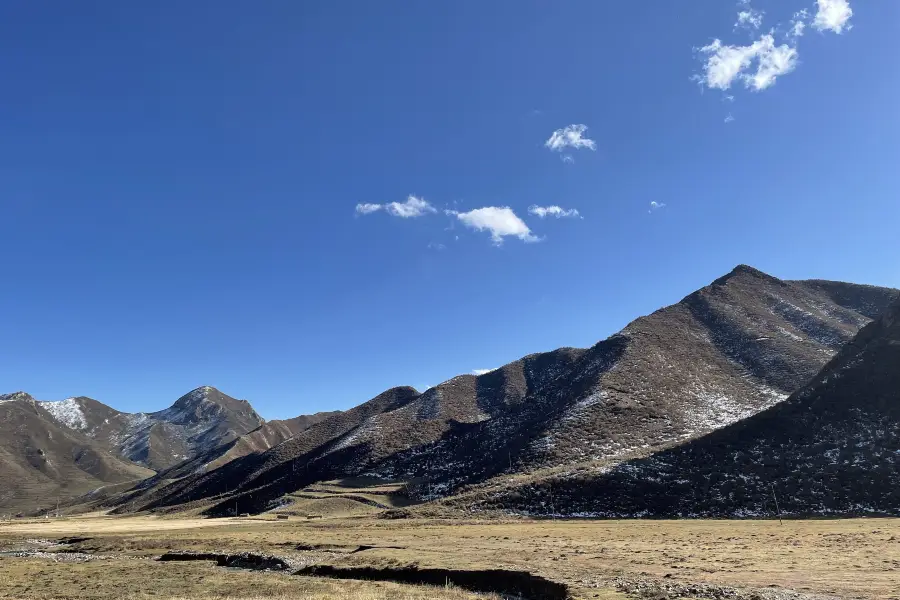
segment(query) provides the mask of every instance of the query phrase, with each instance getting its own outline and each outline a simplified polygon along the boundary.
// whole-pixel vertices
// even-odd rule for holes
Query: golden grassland
[[[150,560],[130,559],[106,560],[83,563],[56,563],[37,558],[25,559],[0,558],[0,598],[22,600],[42,600],[50,598],[61,600],[221,600],[459,600],[486,599],[457,589],[402,585],[385,582],[342,581],[293,576],[285,574],[236,571],[219,568],[210,563],[161,563]]]
[[[773,586],[804,592],[883,600],[900,598],[900,519],[864,519],[779,521],[641,520],[611,521],[382,520],[370,518],[278,521],[270,519],[168,519],[153,517],[91,517],[55,521],[0,523],[0,547],[30,538],[50,538],[69,535],[92,537],[73,548],[86,552],[131,557],[149,557],[169,550],[244,551],[298,557],[310,564],[383,567],[412,565],[458,569],[504,568],[527,571],[569,585],[577,598],[615,597],[608,584],[616,576],[758,588]],[[239,573],[240,577],[260,577],[276,582],[285,575]],[[140,564],[166,570],[176,568],[141,559]],[[204,581],[216,581],[215,572],[228,573],[210,566]],[[69,567],[44,563],[42,568],[49,572]],[[175,586],[164,594],[191,596]],[[322,580],[292,577],[311,586]],[[375,583],[364,583],[362,590],[374,589]],[[272,589],[271,594],[295,593]],[[213,598],[220,588],[210,588]],[[84,566],[86,578],[92,566]]]

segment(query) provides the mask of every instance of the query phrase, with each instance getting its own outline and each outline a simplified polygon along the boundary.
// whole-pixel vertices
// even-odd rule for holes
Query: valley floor
[[[280,521],[269,518],[229,519],[182,519],[94,516],[59,520],[0,523],[0,551],[22,549],[54,551],[63,548],[68,552],[49,558],[0,556],[0,598],[182,598],[196,600],[211,598],[410,598],[474,598],[469,592],[382,582],[335,581],[326,579],[224,569],[205,562],[159,563],[152,558],[169,551],[251,552],[281,556],[298,567],[313,565],[387,568],[417,564],[420,568],[505,569],[529,572],[567,585],[575,598],[625,598],[624,592],[651,597],[714,597],[735,592],[737,598],[795,598],[824,596],[886,600],[900,598],[900,519],[777,521],[500,521],[360,518]],[[66,535],[90,538],[61,547],[48,544]]]

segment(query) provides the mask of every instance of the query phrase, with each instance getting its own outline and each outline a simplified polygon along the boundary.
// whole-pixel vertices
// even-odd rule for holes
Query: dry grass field
[[[82,536],[91,538],[66,548],[107,558],[77,565],[35,559],[3,558],[0,571],[13,576],[0,578],[0,598],[52,598],[126,597],[90,595],[91,587],[110,585],[145,575],[161,583],[139,589],[133,597],[184,598],[455,598],[472,597],[459,591],[372,582],[365,583],[223,569],[208,563],[157,563],[150,558],[171,550],[232,552],[248,551],[285,557],[300,565],[443,568],[477,570],[498,568],[530,572],[567,585],[575,598],[624,598],[615,588],[623,580],[726,586],[740,589],[791,590],[805,594],[885,600],[900,598],[900,520],[880,519],[774,521],[500,521],[352,518],[278,521],[270,518],[230,519],[190,519],[94,516],[53,521],[0,523],[0,550],[19,547],[37,539]]]
[[[0,598],[22,600],[125,600],[217,600],[221,599],[266,600],[469,600],[486,598],[459,590],[402,585],[386,582],[342,581],[294,576],[278,573],[245,572],[220,568],[210,563],[161,563],[150,560],[124,559],[103,560],[81,563],[59,563],[37,558],[22,559],[0,558]]]

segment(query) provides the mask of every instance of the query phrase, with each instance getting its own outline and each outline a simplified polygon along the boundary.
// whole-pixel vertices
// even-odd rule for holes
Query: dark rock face
[[[734,517],[775,516],[775,497],[783,514],[795,516],[900,515],[900,301],[876,321],[865,327],[812,381],[781,404],[705,436],[645,458],[624,462],[601,475],[553,480],[546,485],[526,487],[488,501],[488,505],[530,511],[546,500],[550,484],[557,504],[568,512],[610,517]]]
[[[523,358],[482,376],[462,375],[421,393],[411,388],[395,388],[353,409],[326,419],[262,454],[248,455],[207,473],[190,476],[139,500],[147,508],[163,508],[226,495],[230,499],[210,509],[209,514],[229,514],[235,497],[244,511],[263,511],[281,496],[318,480],[362,474],[423,482],[411,491],[423,498],[441,497],[481,485],[500,474],[551,469],[591,472],[703,435],[775,406],[811,379],[877,312],[885,310],[898,291],[843,283],[782,281],[747,266],[741,266],[676,304],[634,321],[619,333],[587,350],[566,348]]]

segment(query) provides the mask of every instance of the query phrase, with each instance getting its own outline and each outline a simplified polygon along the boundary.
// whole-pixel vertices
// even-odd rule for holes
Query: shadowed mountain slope
[[[559,512],[611,517],[678,516],[707,517],[774,516],[776,495],[783,514],[800,516],[827,515],[900,515],[900,301],[876,321],[864,328],[811,382],[782,403],[756,415],[702,437],[645,458],[624,462],[605,473],[592,476],[557,478],[490,497],[479,506],[541,513],[550,510],[551,502]]]

